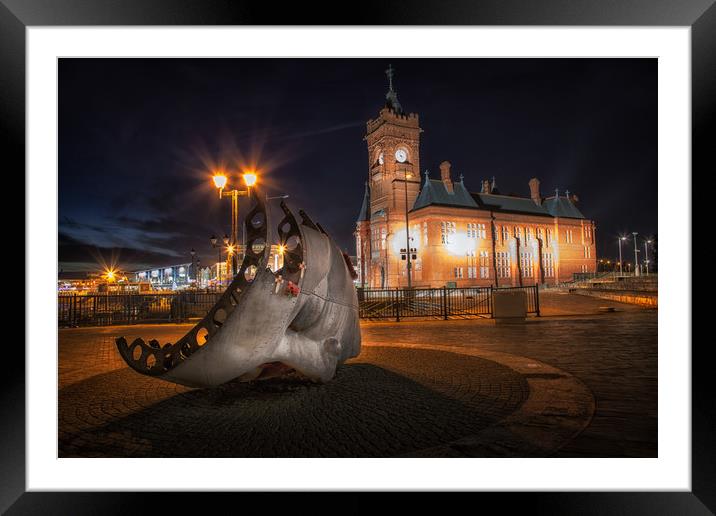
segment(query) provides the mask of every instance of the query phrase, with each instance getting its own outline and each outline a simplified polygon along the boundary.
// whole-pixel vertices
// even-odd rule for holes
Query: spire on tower
[[[403,114],[402,106],[400,104],[397,97],[397,93],[394,89],[393,84],[393,79],[395,70],[390,63],[388,67],[385,71],[389,81],[389,89],[386,95],[386,107],[394,111],[399,114]]]
[[[365,181],[365,187],[364,196],[360,212],[358,218],[358,222],[370,220],[370,190],[368,181]]]

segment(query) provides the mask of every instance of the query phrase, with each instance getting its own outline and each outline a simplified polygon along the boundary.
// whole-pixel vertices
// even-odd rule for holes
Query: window
[[[537,239],[543,242],[544,242],[544,232],[543,228],[537,228],[536,231],[536,235]]]
[[[476,278],[476,267],[475,250],[473,249],[467,251],[467,265],[468,278]]]
[[[455,267],[454,270],[454,277],[457,279],[462,279],[463,277],[463,268],[461,267]]]
[[[510,257],[509,253],[505,252],[496,252],[497,274],[498,278],[511,278],[511,268]]]
[[[549,246],[551,245],[552,239],[552,230],[549,228],[547,228],[546,231],[546,245]]]
[[[448,244],[452,243],[453,239],[452,235],[456,234],[456,226],[455,222],[447,221],[443,221],[441,224],[441,244]]]
[[[486,239],[486,225],[483,223],[467,223],[467,238],[479,238]]]
[[[509,228],[506,226],[502,226],[502,241],[503,243],[509,239]]]
[[[523,278],[533,278],[533,259],[531,254],[527,252],[520,252],[520,262],[521,274]]]
[[[484,279],[489,278],[489,255],[488,251],[480,251],[479,254],[480,278]]]
[[[566,230],[565,231],[565,242],[570,244],[573,243],[573,231],[570,229]]]
[[[380,248],[383,250],[387,249],[386,248],[387,234],[387,229],[385,228],[381,228],[380,233],[381,244]]]
[[[525,238],[525,242],[529,242],[532,238],[532,229],[530,228],[525,228],[524,232]]]
[[[422,280],[422,261],[420,258],[416,258],[415,260],[411,262],[411,270],[412,278],[417,281]]]
[[[423,222],[422,227],[423,243],[426,247],[428,244],[428,226],[427,222]]]
[[[593,232],[592,231],[592,227],[588,225],[589,226],[584,226],[584,238],[586,243],[592,243]]]
[[[584,249],[584,258],[591,258],[591,247],[589,246],[585,246]]]
[[[380,257],[380,250],[381,246],[380,239],[380,231],[376,228],[371,228],[371,258],[376,259]]]
[[[553,255],[550,253],[544,253],[543,256],[543,264],[545,277],[554,277],[554,264]]]

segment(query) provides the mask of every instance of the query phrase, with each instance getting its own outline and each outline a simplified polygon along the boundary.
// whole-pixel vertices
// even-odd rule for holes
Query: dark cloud
[[[173,254],[156,252],[133,248],[121,247],[109,247],[95,246],[76,239],[60,231],[58,235],[58,256],[61,270],[67,271],[88,270],[101,270],[107,267],[119,268],[123,270],[159,266],[169,263],[176,263],[180,261],[190,261],[189,257],[179,257]]]

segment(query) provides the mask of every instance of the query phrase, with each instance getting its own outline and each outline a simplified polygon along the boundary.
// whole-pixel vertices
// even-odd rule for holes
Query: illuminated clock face
[[[383,152],[381,152],[378,157],[378,161],[380,165],[384,164],[384,156]]]
[[[407,154],[405,150],[403,149],[398,149],[395,153],[395,157],[398,162],[403,163],[407,160]]]

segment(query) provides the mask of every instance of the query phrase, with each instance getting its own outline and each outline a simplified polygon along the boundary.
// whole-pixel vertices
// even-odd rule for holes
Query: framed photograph
[[[395,491],[494,492],[499,506],[523,510],[538,504],[550,513],[603,514],[611,512],[709,514],[716,511],[713,402],[706,384],[707,352],[691,344],[691,190],[694,171],[715,169],[708,132],[714,126],[716,10],[712,1],[595,3],[433,2],[412,10],[397,2],[361,6],[354,19],[303,6],[279,10],[247,3],[172,1],[90,3],[0,0],[0,103],[11,176],[24,170],[26,264],[25,354],[14,352],[2,396],[3,468],[0,508],[9,514],[122,513],[145,507],[137,491]],[[168,492],[162,506],[181,508]]]

